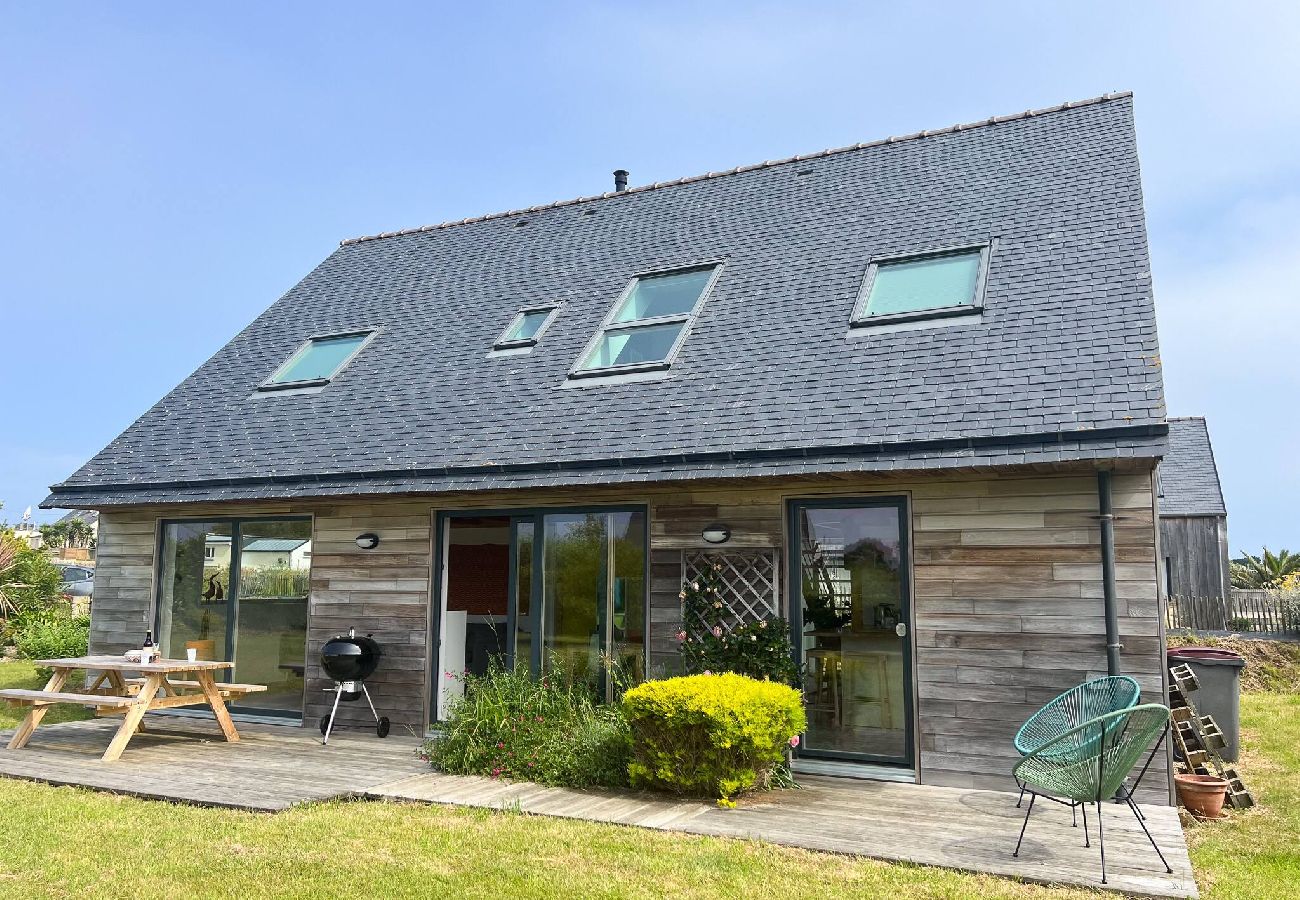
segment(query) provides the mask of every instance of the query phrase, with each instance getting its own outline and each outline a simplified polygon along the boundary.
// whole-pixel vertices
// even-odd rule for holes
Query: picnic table
[[[123,721],[102,757],[103,762],[117,761],[135,733],[142,729],[145,712],[187,706],[210,705],[226,742],[237,742],[239,736],[225,704],[226,699],[238,699],[247,694],[266,690],[265,686],[216,682],[214,674],[234,667],[233,662],[177,659],[158,659],[146,664],[127,660],[120,656],[101,655],[36,661],[36,666],[52,668],[53,673],[43,690],[19,689],[0,689],[0,698],[18,706],[30,706],[30,710],[9,741],[8,748],[14,750],[25,747],[50,705],[62,703],[95,707],[98,716],[124,715]],[[69,676],[76,671],[95,672],[97,677],[83,691],[69,692],[63,690]],[[123,677],[133,672],[139,677]]]

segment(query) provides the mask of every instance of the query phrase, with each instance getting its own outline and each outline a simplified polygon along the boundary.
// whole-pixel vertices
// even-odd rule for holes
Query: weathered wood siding
[[[1010,470],[997,473],[937,473],[925,476],[759,479],[743,482],[616,486],[254,507],[184,507],[184,515],[312,513],[315,531],[308,655],[307,724],[313,724],[328,702],[314,657],[324,639],[350,626],[375,633],[389,653],[373,688],[382,712],[399,722],[421,727],[427,717],[428,647],[432,528],[437,511],[643,502],[651,511],[651,669],[668,672],[676,664],[682,551],[705,546],[699,532],[711,522],[726,522],[734,535],[727,547],[785,549],[785,501],[820,496],[904,496],[910,500],[912,541],[914,674],[919,778],[925,783],[1003,789],[1010,787],[1011,737],[1022,720],[1063,689],[1106,672],[1096,481],[1091,471],[1027,473]],[[1131,471],[1115,476],[1117,567],[1124,670],[1138,678],[1148,699],[1163,698],[1162,621],[1150,471]],[[93,631],[95,650],[117,650],[138,643],[150,605],[156,519],[181,513],[156,509],[106,512],[102,519]],[[1167,800],[1166,768],[1160,764],[1148,781],[1150,799]],[[364,530],[380,534],[380,548],[361,552],[352,540]],[[364,722],[359,704],[350,705],[348,716]]]
[[[308,618],[305,720],[311,725],[329,709],[331,683],[318,668],[319,649],[329,638],[354,626],[362,633],[373,632],[386,651],[381,668],[369,683],[378,711],[396,722],[422,728],[426,723],[425,702],[431,538],[428,502],[383,501],[336,504],[211,505],[102,511],[91,630],[91,652],[117,653],[140,645],[145,630],[152,627],[159,520],[166,518],[202,519],[206,516],[251,517],[309,513],[313,518],[313,553]],[[340,705],[339,722],[374,722],[363,701]],[[366,552],[356,546],[354,537],[367,530],[381,534],[381,546]]]
[[[1171,596],[1226,599],[1230,590],[1229,567],[1229,553],[1225,516],[1160,516],[1160,540],[1166,573],[1167,593]]]
[[[1016,757],[1010,739],[1023,719],[1066,688],[1106,673],[1097,487],[1094,474],[1046,476],[978,476],[797,485],[719,489],[686,488],[655,507],[652,531],[654,562],[652,648],[658,661],[668,661],[675,652],[673,634],[680,621],[678,562],[681,548],[703,545],[698,533],[708,522],[723,521],[750,546],[782,546],[785,541],[784,502],[791,497],[905,495],[912,501],[913,623],[920,779],[925,783],[1005,789]],[[1118,592],[1124,671],[1140,681],[1146,699],[1163,703],[1162,627],[1155,552],[1155,532],[1150,473],[1118,475],[1114,482]],[[1168,802],[1167,771],[1159,763],[1147,782],[1149,800]]]

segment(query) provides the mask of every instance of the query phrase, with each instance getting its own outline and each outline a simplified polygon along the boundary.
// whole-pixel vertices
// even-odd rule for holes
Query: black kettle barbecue
[[[355,701],[364,695],[376,721],[376,734],[382,739],[390,733],[390,719],[378,715],[364,682],[376,669],[382,654],[378,643],[369,635],[358,637],[354,628],[350,628],[347,635],[338,635],[327,642],[321,649],[321,664],[324,671],[335,683],[335,697],[331,713],[320,721],[320,729],[324,739],[322,743],[327,743],[332,730],[340,701]]]

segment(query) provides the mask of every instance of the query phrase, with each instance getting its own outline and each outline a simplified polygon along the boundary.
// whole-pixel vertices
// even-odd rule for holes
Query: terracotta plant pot
[[[1175,778],[1177,794],[1182,805],[1198,818],[1215,819],[1222,817],[1222,809],[1225,801],[1228,782],[1224,779],[1210,775],[1188,774],[1176,773]]]

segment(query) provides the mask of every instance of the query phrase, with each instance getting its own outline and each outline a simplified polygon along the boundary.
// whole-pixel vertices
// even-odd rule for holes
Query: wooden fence
[[[1262,590],[1245,590],[1233,589],[1229,598],[1170,596],[1167,613],[1167,625],[1169,629],[1224,632],[1300,633],[1300,597]]]

